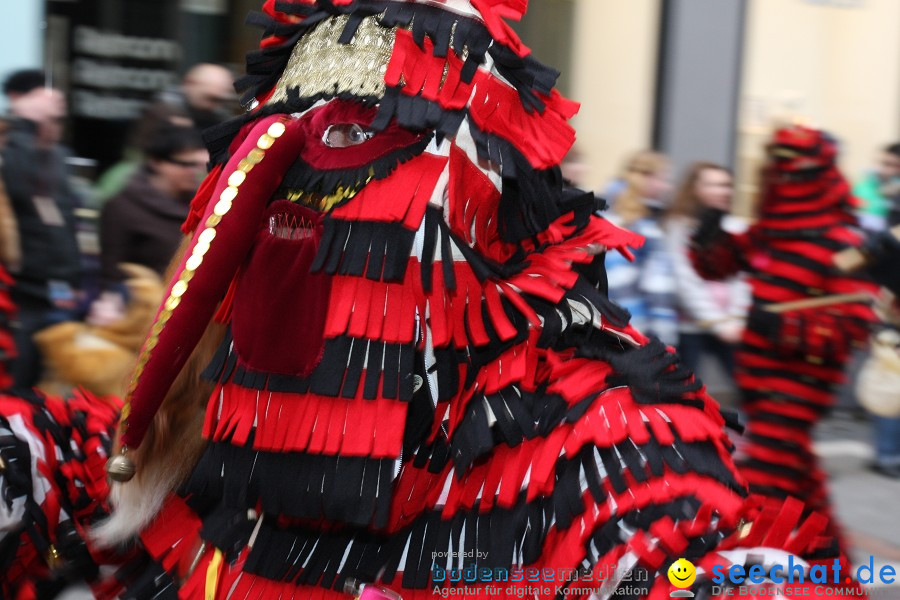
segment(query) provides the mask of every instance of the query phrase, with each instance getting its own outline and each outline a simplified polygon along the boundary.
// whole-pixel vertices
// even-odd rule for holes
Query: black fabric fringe
[[[787,276],[784,276],[773,273],[761,272],[756,272],[751,276],[755,279],[766,282],[772,285],[782,288],[794,291],[803,296],[816,295],[811,287],[805,283],[800,282]],[[756,298],[754,298],[754,305],[758,307],[769,302]],[[819,290],[820,295],[824,290]]]
[[[528,111],[543,113],[546,107],[545,103],[538,94],[549,96],[555,86],[560,74],[557,70],[541,63],[528,54],[524,59],[507,47],[499,44],[493,44],[488,51],[495,62],[494,66],[501,75],[516,88],[523,103]]]
[[[516,173],[515,148],[511,143],[495,135],[482,131],[475,126],[471,126],[470,131],[476,144],[477,155],[489,161],[498,166],[503,177],[514,179],[517,177]]]
[[[264,452],[223,443],[210,443],[183,489],[183,493],[205,499],[221,499],[223,507],[239,511],[260,503],[264,513],[304,519],[325,520],[367,527],[383,528],[388,522],[395,460],[360,457],[325,456],[294,452]],[[230,541],[229,549],[240,547],[236,541]],[[224,512],[225,523],[233,518]]]
[[[387,178],[400,165],[421,154],[431,141],[431,136],[427,136],[407,147],[401,148],[356,169],[321,170],[313,167],[300,158],[287,170],[279,190],[286,191],[300,190],[325,195],[334,194],[339,187],[352,190],[359,190],[371,179],[378,180]]]
[[[263,391],[290,393],[312,393],[324,396],[351,398],[356,396],[360,385],[364,386],[363,397],[367,399],[377,399],[380,385],[382,398],[406,401],[412,400],[414,381],[415,350],[412,345],[394,344],[345,336],[326,339],[323,358],[318,366],[309,377],[274,374],[254,370],[240,364],[229,333],[223,341],[213,359],[203,375],[206,379],[216,382],[228,381],[245,388]]]
[[[517,446],[525,440],[548,436],[555,427],[565,420],[567,404],[561,396],[546,393],[546,385],[533,392],[522,391],[516,386],[510,386],[495,394],[475,396],[468,404],[463,419],[456,430],[450,444],[452,457],[458,471],[464,473],[479,458],[485,455],[500,443],[513,447]],[[489,426],[486,403],[490,408],[497,420],[495,427]]]
[[[449,291],[456,291],[456,277],[453,265],[453,245],[458,250],[479,281],[483,282],[491,278],[500,280],[508,279],[521,272],[527,265],[520,253],[503,264],[491,260],[474,250],[462,238],[451,231],[443,216],[443,210],[438,207],[429,206],[426,210],[423,226],[423,249],[421,259],[421,273],[423,289],[430,293],[433,289],[434,264],[436,260],[438,244],[441,251],[440,267],[442,271],[444,286]]]
[[[609,300],[607,296],[584,279],[579,279],[573,287],[565,292],[563,301],[557,304],[551,304],[531,296],[525,296],[530,305],[543,320],[543,327],[537,344],[541,347],[562,350],[575,346],[592,345],[610,345],[613,351],[621,349],[618,341],[607,335],[600,333],[590,322],[573,328],[574,312],[568,301],[571,300],[585,306],[591,311],[600,315],[603,321],[618,327],[625,327],[631,316],[626,310]]]
[[[415,359],[415,375],[421,379],[422,384],[419,389],[414,391],[413,397],[408,406],[403,438],[402,455],[403,460],[413,457],[420,451],[427,451],[426,446],[427,439],[431,431],[434,420],[435,409],[434,398],[425,365],[424,355],[418,352]]]
[[[372,221],[347,221],[329,217],[324,220],[324,231],[317,255],[311,267],[311,271],[332,274],[363,276],[373,281],[396,282],[403,281],[412,251],[416,232],[405,227],[400,223],[384,223]]]
[[[823,392],[830,392],[835,387],[840,385],[826,379],[822,379],[809,374],[802,374],[798,373],[788,365],[782,368],[744,367],[741,371],[756,377],[778,377],[801,383]],[[771,353],[767,356],[771,357]]]
[[[394,119],[400,126],[417,131],[425,131],[434,130],[438,136],[453,137],[459,129],[466,115],[465,111],[461,110],[452,111],[443,108],[437,103],[418,96],[410,96],[403,93],[399,88],[389,86],[380,102],[378,112],[370,127],[376,131],[384,130]]]
[[[765,227],[765,221],[759,221],[754,227],[752,231],[758,238],[776,240],[783,240],[792,241],[800,239],[809,241],[813,240],[823,246],[829,248],[834,248],[836,252],[847,248],[847,244],[836,240],[829,240],[826,236],[829,231],[833,229],[837,223],[832,223],[823,225],[816,227],[803,227],[779,228]],[[768,215],[764,219],[769,220]],[[847,222],[842,225],[849,225]]]
[[[531,167],[524,155],[514,148],[510,147],[509,152],[511,156],[514,176],[510,176],[505,163],[504,167],[501,198],[498,209],[499,231],[502,241],[515,243],[534,236],[545,230],[558,218],[563,214],[560,204],[563,198],[563,185],[561,172],[558,167],[546,170],[537,170]]]
[[[434,565],[443,566],[448,560],[432,556],[433,550],[472,553],[463,559],[464,568],[510,569],[513,552],[523,551],[526,563],[533,563],[539,558],[542,545],[551,524],[550,510],[546,499],[527,504],[523,502],[509,510],[497,508],[486,514],[478,514],[477,508],[444,521],[437,511],[423,514],[410,526],[389,536],[351,528],[323,534],[314,530],[277,530],[264,524],[244,567],[247,571],[268,579],[341,589],[347,578],[370,582],[378,578],[391,585],[397,577],[400,559],[408,539],[407,566],[402,575],[402,585],[407,588],[422,589],[430,586]],[[486,557],[476,558],[475,550],[488,553]],[[337,572],[343,559],[345,567]],[[465,544],[460,543],[465,532]]]
[[[117,597],[121,600],[178,600],[178,589],[173,576],[166,572],[160,564],[154,561],[146,554],[138,554],[115,572],[116,579],[124,584],[125,588]]]
[[[823,275],[829,275],[833,276],[837,271],[835,266],[831,263],[824,263],[812,258],[793,252],[782,250],[776,248],[767,250],[767,255],[776,260],[786,262]]]
[[[525,570],[539,559],[550,526],[566,527],[553,517],[557,507],[547,498],[525,503],[523,494],[512,509],[497,508],[482,514],[477,507],[444,521],[436,511],[423,514],[410,526],[389,536],[352,528],[328,532],[305,529],[278,530],[265,521],[244,567],[246,571],[267,579],[305,585],[316,585],[340,591],[348,578],[366,582],[380,580],[392,585],[397,577],[400,560],[408,542],[406,566],[402,573],[402,586],[409,589],[442,588],[466,585],[464,580],[451,583],[446,567],[461,570],[452,577],[460,577],[490,570],[502,582],[514,568],[512,558],[521,554]],[[612,517],[590,537],[585,549],[588,565],[595,564],[600,557],[616,547],[628,543],[628,531],[636,529],[648,531],[653,524],[666,517],[688,521],[696,516],[700,501],[690,495]],[[691,538],[684,556],[701,557],[721,541],[723,534],[713,533]],[[435,557],[433,549],[460,554],[460,558]],[[443,580],[434,580],[436,570]],[[566,496],[574,491],[567,488]]]
[[[0,452],[6,464],[3,474],[3,486],[0,490],[2,494],[0,501],[6,505],[7,509],[11,510],[13,502],[18,499],[29,496],[33,493],[33,484],[31,474],[31,454],[27,441],[21,440],[14,435],[0,436]],[[0,415],[0,424],[12,431],[7,420]]]
[[[702,387],[702,382],[697,378],[691,379],[693,375],[687,368],[678,363],[677,355],[669,353],[663,343],[654,338],[644,346],[624,349],[620,347],[617,350],[613,344],[585,344],[578,348],[578,356],[603,360],[613,366],[614,372],[607,380],[610,387],[627,386],[637,402],[644,404],[675,403],[703,408],[703,400],[687,397],[693,392],[699,391]]]

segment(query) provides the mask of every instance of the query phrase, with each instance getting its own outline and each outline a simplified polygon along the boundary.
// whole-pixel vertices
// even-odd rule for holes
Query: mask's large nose
[[[254,125],[221,171],[188,247],[168,287],[165,299],[138,362],[122,413],[122,456],[110,463],[110,475],[124,482],[134,476],[135,466],[125,454],[128,448],[138,448],[175,379],[181,371],[251,249],[266,209],[286,173],[306,145],[307,136],[297,119],[284,115],[263,117]]]

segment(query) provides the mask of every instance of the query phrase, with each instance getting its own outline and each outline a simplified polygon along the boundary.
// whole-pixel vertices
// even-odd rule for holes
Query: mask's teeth
[[[282,239],[297,240],[306,239],[313,236],[313,226],[312,222],[301,216],[279,213],[270,217],[268,230],[271,235]]]

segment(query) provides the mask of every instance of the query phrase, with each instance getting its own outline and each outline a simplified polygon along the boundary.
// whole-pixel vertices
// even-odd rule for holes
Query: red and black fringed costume
[[[98,565],[107,561],[109,555],[90,547],[87,529],[94,522],[108,515],[105,503],[109,492],[105,469],[118,419],[119,401],[77,394],[67,399],[48,397],[35,393],[15,395],[0,395],[0,598],[24,600],[32,598],[56,596],[53,592],[70,580],[98,582]]]
[[[13,280],[5,269],[0,265],[0,391],[9,387],[14,383],[9,369],[10,361],[14,359],[17,354],[11,328],[11,323],[16,312],[10,293],[11,288],[14,284]]]
[[[763,190],[760,220],[743,236],[728,235],[718,228],[718,215],[711,213],[694,240],[693,259],[699,273],[715,280],[745,271],[753,290],[753,302],[744,339],[737,355],[737,376],[748,426],[739,466],[752,492],[779,501],[789,496],[801,499],[809,509],[829,516],[830,511],[824,475],[812,449],[812,429],[833,405],[836,388],[844,382],[844,368],[854,344],[865,342],[873,315],[865,300],[829,302],[823,306],[777,312],[770,310],[776,304],[836,295],[876,292],[875,285],[839,271],[832,262],[835,253],[863,243],[855,231],[849,186],[836,167],[836,143],[822,132],[795,126],[777,131],[768,151],[770,163],[762,177]]]
[[[597,216],[594,196],[562,187],[558,165],[575,138],[567,122],[577,108],[553,89],[556,73],[534,61],[505,21],[524,13],[525,0],[305,0],[269,2],[255,20],[267,27],[262,50],[251,56],[244,86],[255,107],[246,116],[209,134],[216,167],[198,194],[185,230],[191,235],[143,351],[124,411],[121,466],[133,455],[138,476],[121,487],[118,511],[99,534],[115,541],[136,533],[156,565],[131,583],[126,598],[349,598],[344,589],[392,588],[405,599],[438,597],[441,588],[470,586],[470,597],[531,597],[554,598],[576,571],[628,574],[637,582],[608,581],[603,596],[622,586],[622,597],[667,598],[672,588],[662,573],[679,556],[710,566],[721,549],[735,546],[741,519],[751,518],[718,406],[666,348],[629,327],[627,314],[606,298],[601,252],[624,251],[641,241]],[[211,383],[198,405],[205,415],[185,440],[206,439],[195,460],[169,438],[194,400],[169,388],[179,372],[197,358],[196,343],[215,334],[214,317],[228,328],[204,375]],[[801,516],[789,508],[743,538],[748,544],[800,550],[816,542],[820,528],[814,521],[792,533]],[[158,495],[160,480],[179,490],[138,512],[132,507]],[[481,584],[452,575],[469,570]],[[168,476],[187,465],[185,481]]]

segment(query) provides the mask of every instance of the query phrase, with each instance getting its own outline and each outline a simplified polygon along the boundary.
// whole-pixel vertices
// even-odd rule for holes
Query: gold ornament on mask
[[[385,90],[384,79],[394,46],[396,28],[388,28],[380,26],[375,17],[368,17],[362,20],[350,44],[342,44],[338,42],[350,18],[344,15],[327,19],[302,37],[293,49],[292,54],[269,102],[274,103],[287,101],[289,89],[298,92],[300,97],[313,97],[320,94],[335,95],[347,93],[360,97],[383,97]]]

